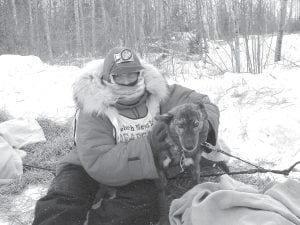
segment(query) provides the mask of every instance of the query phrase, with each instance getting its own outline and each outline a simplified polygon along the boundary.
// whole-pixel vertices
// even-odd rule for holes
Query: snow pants
[[[82,167],[75,165],[68,165],[62,169],[60,173],[53,179],[47,194],[36,203],[33,225],[81,225],[85,224],[92,225],[141,225],[155,223],[158,219],[158,192],[153,180],[146,180],[136,181],[130,184],[116,188],[117,196],[113,199],[104,199],[101,203],[101,207],[95,209],[91,209],[97,192],[100,185],[88,175]],[[87,214],[89,215],[87,221]]]

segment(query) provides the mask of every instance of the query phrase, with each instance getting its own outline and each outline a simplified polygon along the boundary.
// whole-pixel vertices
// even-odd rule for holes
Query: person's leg
[[[38,200],[36,204],[33,225],[82,225],[86,219],[86,215],[92,204],[95,195],[98,189],[98,183],[89,176],[82,167],[74,165],[67,165],[62,170],[53,180],[48,191],[47,195]]]
[[[116,188],[116,197],[113,199],[104,199],[101,203],[100,207],[90,210],[88,218],[88,225],[148,225],[152,222],[157,222],[159,218],[158,205],[158,191],[156,186],[153,180],[145,180],[141,181],[136,181],[128,185]]]

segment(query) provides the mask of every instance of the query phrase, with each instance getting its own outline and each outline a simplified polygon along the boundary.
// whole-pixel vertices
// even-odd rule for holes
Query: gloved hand
[[[166,142],[167,132],[167,128],[164,122],[156,122],[154,126],[153,126],[151,130],[148,134],[148,138],[152,151],[154,157],[156,157],[160,151],[164,150],[168,148],[169,148],[169,144]]]

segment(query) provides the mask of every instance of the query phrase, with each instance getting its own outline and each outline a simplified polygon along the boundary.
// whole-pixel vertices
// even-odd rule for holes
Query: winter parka
[[[112,186],[119,186],[124,185],[136,180],[145,179],[153,179],[158,177],[156,170],[150,145],[146,136],[125,142],[121,143],[117,143],[115,137],[115,123],[113,119],[121,115],[133,119],[139,119],[143,111],[151,110],[155,107],[159,107],[159,114],[167,113],[171,108],[184,103],[193,102],[203,102],[207,111],[209,123],[211,128],[208,139],[214,146],[217,140],[219,121],[219,110],[217,106],[211,103],[207,95],[201,94],[179,85],[168,85],[164,77],[155,67],[144,62],[142,64],[144,68],[143,73],[145,81],[146,92],[139,102],[129,106],[122,105],[115,102],[115,97],[106,85],[101,82],[101,73],[103,66],[103,60],[95,60],[83,69],[82,75],[74,85],[74,99],[79,110],[76,128],[76,148],[65,156],[62,161],[58,164],[58,172],[65,164],[74,164],[83,166],[90,176],[100,183]]]

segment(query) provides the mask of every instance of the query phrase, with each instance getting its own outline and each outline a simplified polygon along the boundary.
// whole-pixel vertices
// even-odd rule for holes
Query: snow
[[[72,85],[75,80],[78,77],[80,69],[74,66],[51,66],[43,63],[38,57],[34,56],[4,55],[0,55],[0,62],[1,73],[0,80],[0,100],[1,98],[0,108],[5,110],[10,113],[12,117],[32,117],[30,118],[45,117],[60,121],[64,121],[68,118],[74,115],[74,104],[72,100]]]
[[[260,74],[252,74],[244,73],[240,74],[230,73],[214,76],[207,76],[195,62],[188,62],[175,80],[169,79],[169,83],[177,83],[208,95],[212,101],[218,105],[221,113],[220,122],[219,137],[223,139],[230,148],[233,154],[257,164],[263,162],[267,165],[269,161],[274,169],[284,169],[300,159],[300,90],[299,86],[300,74],[300,66],[283,62],[271,65]],[[0,109],[4,109],[14,117],[46,117],[58,121],[64,121],[74,115],[74,104],[72,98],[72,84],[78,77],[80,73],[80,68],[72,66],[47,65],[35,56],[0,55]],[[295,62],[299,65],[300,35],[289,35],[284,37],[284,46],[283,55],[291,61]],[[291,176],[299,177],[300,173],[295,171]],[[280,175],[276,178],[280,179],[284,176]],[[30,195],[35,203],[34,195]],[[23,193],[27,196],[27,190]],[[15,204],[16,210],[19,204]],[[0,224],[10,224],[4,222]]]

